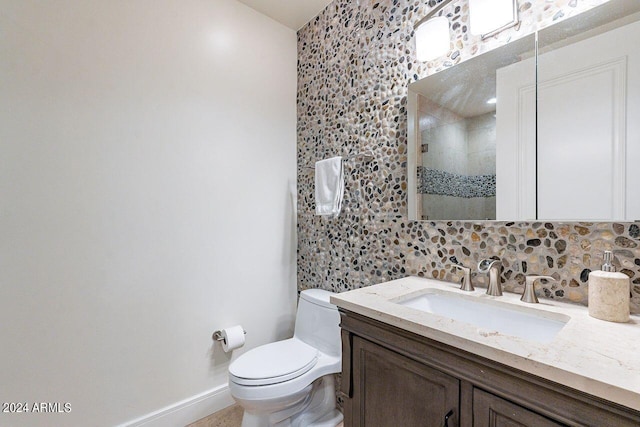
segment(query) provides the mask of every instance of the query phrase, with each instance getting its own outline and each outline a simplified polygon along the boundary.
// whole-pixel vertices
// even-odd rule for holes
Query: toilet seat
[[[251,386],[269,385],[284,382],[299,377],[313,368],[318,360],[318,350],[298,339],[292,338],[287,340],[271,343],[252,349],[235,360],[229,367],[229,376],[231,381],[237,384]]]

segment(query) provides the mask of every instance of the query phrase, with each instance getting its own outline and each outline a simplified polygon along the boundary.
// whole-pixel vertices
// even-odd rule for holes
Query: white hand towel
[[[340,213],[344,190],[344,182],[342,157],[337,156],[329,159],[319,161],[315,163],[315,188],[316,214],[337,217]]]

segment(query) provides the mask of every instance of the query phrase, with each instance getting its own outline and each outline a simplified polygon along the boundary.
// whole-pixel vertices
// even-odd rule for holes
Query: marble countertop
[[[629,323],[616,323],[599,320],[589,316],[587,307],[540,298],[540,304],[528,304],[520,301],[520,295],[505,292],[503,296],[497,297],[487,296],[483,287],[471,292],[460,291],[458,284],[417,277],[408,277],[331,296],[331,302],[342,308],[452,346],[634,409],[640,411],[640,316],[632,315]],[[559,313],[571,318],[551,342],[543,343],[480,329],[473,325],[401,305],[396,303],[435,290],[444,291],[506,304],[519,310],[535,309],[554,317]]]

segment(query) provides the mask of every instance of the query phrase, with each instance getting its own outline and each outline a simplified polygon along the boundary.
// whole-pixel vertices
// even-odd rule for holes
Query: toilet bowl
[[[334,374],[341,371],[341,346],[338,308],[329,302],[330,292],[317,289],[301,291],[293,338],[264,345],[250,350],[231,363],[229,367],[229,387],[232,396],[244,410],[242,427],[334,427],[342,421],[342,415],[336,408],[336,400]]]

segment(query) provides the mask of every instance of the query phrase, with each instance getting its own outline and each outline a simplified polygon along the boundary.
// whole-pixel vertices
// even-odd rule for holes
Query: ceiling
[[[410,84],[409,89],[464,118],[475,117],[496,110],[496,105],[487,103],[489,99],[497,96],[496,89],[496,78],[498,70],[520,61],[534,56],[535,38],[532,34],[475,57]],[[532,75],[535,69],[535,64],[531,63]]]
[[[320,13],[333,0],[238,0],[242,3],[296,31]]]

